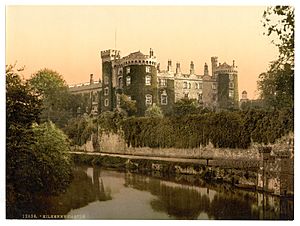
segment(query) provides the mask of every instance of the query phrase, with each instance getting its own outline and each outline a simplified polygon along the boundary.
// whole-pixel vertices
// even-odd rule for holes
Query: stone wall
[[[100,152],[107,153],[122,154],[144,156],[169,157],[178,158],[207,158],[220,159],[227,160],[225,159],[236,160],[259,160],[259,153],[256,148],[242,149],[222,149],[214,148],[211,144],[205,147],[190,149],[166,148],[151,148],[145,147],[139,148],[127,147],[125,140],[121,136],[114,134],[103,134],[101,138],[100,145]]]

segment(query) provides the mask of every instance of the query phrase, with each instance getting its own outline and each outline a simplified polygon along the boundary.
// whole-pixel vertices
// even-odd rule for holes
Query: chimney
[[[90,84],[93,84],[94,82],[93,78],[93,74],[90,74]]]
[[[180,74],[181,73],[180,64],[181,63],[176,63],[176,74]]]
[[[206,64],[205,62],[204,69],[204,75],[209,75],[208,68],[207,62]]]
[[[154,53],[153,55],[153,51],[151,47],[150,50],[150,58],[153,57]]]
[[[194,68],[194,64],[193,61],[191,61],[190,66],[190,74],[194,74],[195,72]]]
[[[173,61],[169,60],[168,61],[167,71],[170,72],[172,71],[172,62]]]

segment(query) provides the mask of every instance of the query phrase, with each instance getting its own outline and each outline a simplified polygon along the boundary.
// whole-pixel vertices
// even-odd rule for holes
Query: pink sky
[[[13,64],[17,61],[18,66],[26,65],[26,69],[23,73],[26,78],[40,69],[45,68],[53,69],[62,74],[68,84],[84,82],[89,81],[89,74],[93,73],[96,80],[101,77],[101,65],[100,50],[115,48],[115,29],[117,33],[117,49],[121,50],[122,57],[138,50],[146,54],[152,47],[162,69],[166,68],[167,60],[171,59],[174,65],[180,61],[183,73],[188,73],[190,61],[194,61],[196,74],[203,74],[203,66],[207,61],[211,73],[210,56],[218,56],[221,63],[226,62],[230,64],[235,60],[239,73],[239,93],[246,89],[249,98],[257,98],[256,83],[259,74],[267,70],[270,61],[275,60],[278,54],[277,48],[271,42],[271,38],[263,35],[264,30],[261,23],[263,11],[266,7],[243,6],[235,7],[230,6],[222,7],[196,6],[141,6],[137,7],[129,6],[120,7],[104,6],[6,6],[6,64]]]

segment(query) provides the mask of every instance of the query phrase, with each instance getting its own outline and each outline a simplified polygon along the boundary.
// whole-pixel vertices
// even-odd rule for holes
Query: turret
[[[218,65],[218,57],[211,57],[211,63],[212,69],[211,74],[212,72],[212,77],[215,78],[215,71]]]

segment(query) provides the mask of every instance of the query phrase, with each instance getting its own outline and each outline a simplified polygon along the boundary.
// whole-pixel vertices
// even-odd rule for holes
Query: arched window
[[[166,92],[164,91],[161,95],[161,105],[167,105],[168,101],[168,97]]]
[[[150,75],[146,75],[145,78],[145,85],[151,85],[151,76]]]
[[[132,77],[128,76],[126,78],[126,86],[129,86],[131,83],[131,78]]]
[[[121,88],[122,88],[123,84],[122,77],[119,77],[118,80],[118,87]]]
[[[146,106],[152,105],[152,95],[148,94],[145,96],[145,102]]]

